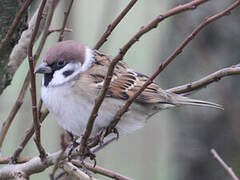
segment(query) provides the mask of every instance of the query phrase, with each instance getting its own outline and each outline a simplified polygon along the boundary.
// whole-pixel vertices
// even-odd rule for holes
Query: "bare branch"
[[[217,82],[221,80],[221,78],[228,76],[235,75],[240,75],[240,64],[239,64],[226,68],[220,69],[220,70],[211,74],[207,76],[202,78],[202,79],[183,85],[169,89],[166,91],[172,92],[178,94],[186,93],[189,92],[205,87],[210,84],[214,82]]]
[[[70,150],[68,147],[62,156],[59,155],[63,152],[61,151],[59,151],[52,154],[50,154],[43,160],[42,161],[39,157],[29,158],[21,158],[19,157],[16,161],[23,164],[18,164],[12,165],[14,164],[9,164],[2,168],[0,168],[0,179],[7,178],[5,179],[9,179],[13,178],[13,174],[12,173],[16,170],[22,171],[23,172],[27,175],[29,176],[36,173],[44,171],[44,170],[50,166],[54,165],[57,160],[60,156],[62,160],[66,158],[67,158],[69,150]],[[116,138],[117,137],[113,137],[103,143],[101,147],[99,146],[96,147],[91,149],[92,153],[96,152],[115,140]],[[0,164],[4,164],[10,162],[11,160],[11,158],[0,158]],[[76,151],[73,151],[72,156],[73,157],[74,157],[80,154]],[[34,129],[33,126],[32,129]]]
[[[218,154],[215,149],[211,149],[211,153],[213,154],[214,158],[216,158],[216,159],[223,167],[234,180],[238,180],[240,179],[236,176],[231,167],[228,166],[224,161]]]
[[[191,10],[196,8],[199,5],[207,1],[208,0],[195,0],[191,2],[174,8],[161,15],[156,18],[146,26],[142,27],[120,50],[119,54],[113,59],[108,69],[108,71],[106,75],[104,80],[104,84],[100,92],[98,97],[95,99],[95,103],[92,111],[88,120],[88,122],[81,141],[80,146],[80,153],[83,153],[86,145],[87,140],[89,137],[91,133],[93,126],[95,120],[98,114],[98,111],[103,101],[111,81],[115,65],[122,59],[132,45],[136,43],[142,36],[151,30],[157,27],[158,24],[165,19],[169,17],[187,10]]]
[[[86,162],[84,163],[87,169],[95,173],[100,174],[104,176],[112,178],[118,180],[132,180],[131,178],[124,176],[120,174],[107,169],[101,167],[96,165],[95,167],[93,164],[91,164]],[[80,161],[78,160],[73,159],[71,162],[75,165],[79,167],[82,167],[82,165]]]
[[[24,4],[18,13],[13,21],[13,22],[10,27],[6,35],[2,40],[0,44],[0,53],[5,43],[10,40],[10,39],[14,32],[24,13],[28,8],[32,2],[34,0],[26,0],[24,3]]]
[[[74,0],[70,0],[70,3],[68,8],[66,12],[64,12],[65,17],[63,21],[62,28],[60,29],[62,29],[59,35],[59,39],[58,40],[59,42],[63,40],[64,36],[63,37],[65,26],[66,28],[67,21],[72,7]]]
[[[213,22],[222,17],[228,14],[229,14],[230,11],[235,8],[240,4],[240,1],[238,0],[231,5],[223,11],[214,15],[210,17],[205,19],[201,24],[196,27],[193,31],[180,45],[169,57],[160,64],[157,70],[144,84],[125,104],[121,109],[119,109],[109,127],[109,129],[110,129],[108,133],[111,132],[111,129],[114,128],[119,121],[121,117],[124,113],[128,111],[128,109],[133,102],[144,90],[147,86],[151,84],[154,79],[166,68],[168,64],[174,60],[183,50],[186,46],[198,33],[202,29],[207,25],[212,22]]]
[[[24,163],[32,159],[33,158],[19,157],[18,157],[16,161],[16,163],[20,164],[23,163]],[[0,164],[7,164],[11,162],[11,158],[7,158],[1,157],[0,160]]]
[[[50,179],[52,180],[56,179],[54,177],[57,169],[58,169],[59,164],[62,159],[63,159],[64,153],[65,152],[68,145],[67,144],[65,139],[65,135],[63,133],[61,136],[61,154],[60,152],[59,156],[56,161],[51,174],[50,175]]]
[[[29,37],[31,37],[33,29],[36,23],[37,19],[37,14],[39,10],[34,15],[29,23],[29,29],[24,32],[19,42],[14,48],[11,55],[9,64],[9,68],[10,66],[15,69],[12,73],[15,73],[15,71],[20,64],[17,63],[17,61],[21,61],[26,57],[25,55],[27,52],[27,47],[30,42]],[[26,76],[23,85],[16,101],[7,119],[3,124],[0,134],[0,150],[1,150],[3,142],[5,138],[9,128],[11,126],[12,122],[21,106],[27,90],[30,80],[30,71],[29,71]],[[46,13],[50,7],[51,3],[54,3],[54,7],[56,6],[56,2],[51,1],[53,0],[48,0],[46,5],[45,5],[41,19],[40,25],[38,26],[42,27],[45,23],[46,16],[47,14]],[[46,39],[47,33],[43,33],[46,35],[43,35],[41,42],[34,57],[35,59],[34,64],[34,68],[39,58],[39,57],[43,47]],[[51,13],[52,12],[48,13],[47,21],[47,25],[45,27],[40,29],[44,29],[44,32],[48,31],[49,26],[48,22],[52,19],[48,17],[52,17]],[[36,36],[39,36],[39,31]],[[20,55],[21,57],[18,56]]]
[[[59,28],[54,28],[49,30],[49,34],[56,32],[60,32],[61,34],[62,31],[67,32],[72,32],[72,29],[68,28],[63,28],[65,29]]]
[[[95,178],[91,177],[91,178],[86,174],[78,168],[71,163],[69,162],[65,162],[63,163],[62,164],[62,169],[68,173],[68,174],[73,176],[78,180],[98,180]]]
[[[41,159],[45,158],[46,157],[46,153],[44,149],[41,144],[41,140],[40,129],[41,126],[39,121],[37,111],[37,105],[36,88],[36,84],[34,70],[34,58],[32,53],[33,49],[34,42],[37,35],[40,24],[41,19],[45,4],[46,4],[47,0],[43,0],[41,3],[37,17],[36,25],[35,25],[33,33],[31,39],[28,49],[28,55],[31,81],[31,88],[32,106],[33,120],[34,124],[34,128],[36,136],[35,142],[38,148],[40,155]],[[47,21],[46,28],[47,26],[47,31],[44,31],[43,38],[40,44],[44,44],[48,34],[48,30],[51,23],[52,18],[55,6],[55,4],[54,0],[53,0],[51,6],[49,14]]]
[[[0,134],[0,151],[2,148],[2,146],[7,133],[9,128],[11,125],[14,118],[21,106],[23,102],[23,97],[24,99],[27,90],[28,84],[29,86],[30,76],[26,76],[25,80],[24,81],[23,85],[19,94],[17,100],[14,105],[6,121],[4,122],[3,123],[2,128]]]
[[[39,7],[38,9],[34,14],[28,24],[28,29],[23,32],[20,39],[19,38],[18,44],[15,45],[13,49],[9,58],[8,68],[7,70],[8,76],[12,79],[16,71],[23,61],[27,56],[27,49],[30,43],[31,37],[36,23],[37,17],[38,11],[39,13]],[[39,31],[38,31],[36,39],[40,36],[41,33],[44,28],[46,18],[48,14],[50,5],[51,5],[52,0],[48,0],[43,11],[41,20],[40,25]]]
[[[19,171],[15,171],[17,172],[14,172],[14,179],[17,180],[27,180],[30,178],[26,177],[26,176],[23,172]]]
[[[11,159],[11,162],[9,163],[14,163],[18,162],[18,158],[21,153],[28,142],[33,135],[34,133],[34,126],[33,124],[25,131],[25,135],[22,139],[18,146],[13,155],[10,159]],[[49,113],[49,112],[46,108],[46,110],[42,112],[39,120],[41,124],[43,122]]]
[[[110,24],[109,25],[104,33],[94,47],[94,49],[98,50],[107,40],[107,39],[111,34],[112,32],[115,28],[121,21],[129,11],[134,5],[137,1],[138,0],[131,0],[128,4],[122,11],[116,19]]]

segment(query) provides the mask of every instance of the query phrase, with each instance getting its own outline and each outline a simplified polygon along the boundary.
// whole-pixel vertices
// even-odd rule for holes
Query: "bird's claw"
[[[72,157],[71,158],[73,150],[78,146],[79,146],[79,144],[76,139],[71,140],[73,141],[71,145],[71,147],[68,153],[68,154],[67,158],[68,156],[68,161],[71,161]]]

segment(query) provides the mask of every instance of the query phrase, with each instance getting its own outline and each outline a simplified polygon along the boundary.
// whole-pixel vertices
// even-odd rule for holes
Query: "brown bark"
[[[17,42],[22,32],[26,27],[27,17],[27,13],[25,13],[23,17],[19,23],[14,33],[10,39],[4,44],[3,48],[0,52],[0,94],[2,94],[3,90],[11,83],[12,77],[12,76],[7,67],[9,60],[9,56],[14,46]],[[22,5],[23,4],[22,0],[11,1],[7,0],[2,0],[0,4],[0,25],[1,23],[0,30],[0,43],[7,33],[7,32],[15,17]]]

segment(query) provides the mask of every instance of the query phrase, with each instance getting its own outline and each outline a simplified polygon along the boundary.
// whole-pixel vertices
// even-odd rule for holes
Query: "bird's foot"
[[[101,129],[98,133],[96,137],[98,138],[98,143],[101,147],[103,145],[106,132],[107,132],[107,127],[106,129],[105,127]]]
[[[103,135],[106,136],[109,134],[113,134],[116,135],[116,139],[118,140],[119,138],[119,132],[117,128],[115,127],[112,129],[107,128],[106,133]]]
[[[83,159],[86,159],[84,158],[89,157],[92,162],[93,160],[94,167],[95,167],[97,162],[96,159],[96,155],[90,150],[92,149],[87,148],[87,150],[86,151]]]
[[[68,153],[68,161],[71,161],[72,157],[71,158],[73,150],[80,145],[79,144],[78,141],[77,143],[78,138],[74,138],[73,137],[72,142],[70,146],[70,149]]]

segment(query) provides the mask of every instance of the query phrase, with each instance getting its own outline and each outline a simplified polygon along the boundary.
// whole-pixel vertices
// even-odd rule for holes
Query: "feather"
[[[127,100],[133,96],[143,85],[147,81],[149,77],[141,73],[139,73],[128,67],[124,62],[120,61],[116,66],[113,75],[113,77],[108,90],[107,95],[109,97],[125,100]],[[137,98],[135,101],[142,104],[161,104],[161,109],[163,108],[162,104],[178,106],[179,105],[191,105],[211,107],[219,109],[223,109],[224,108],[220,105],[210,102],[192,99],[179,95],[173,93],[167,92],[162,89],[155,83],[151,83]],[[92,67],[91,71],[91,75],[95,82],[101,83],[101,88],[103,84],[104,77],[111,62],[112,58],[97,51],[93,51],[95,52],[95,66]]]

